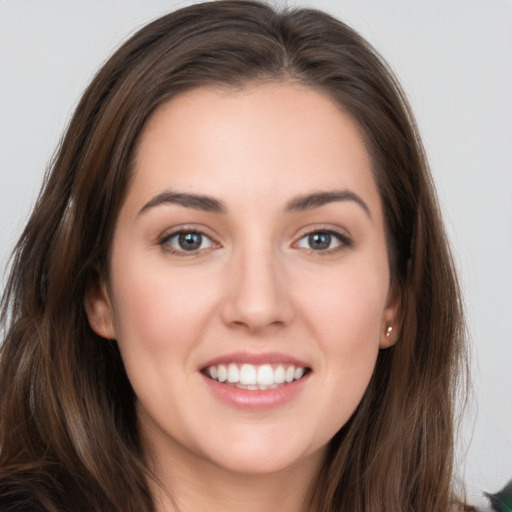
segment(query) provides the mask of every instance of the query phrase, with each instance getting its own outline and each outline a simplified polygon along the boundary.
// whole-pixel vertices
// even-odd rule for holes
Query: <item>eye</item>
[[[172,252],[177,253],[194,253],[202,250],[211,248],[215,246],[215,243],[206,234],[196,231],[186,231],[175,232],[166,236],[161,240],[160,244]]]
[[[316,252],[334,252],[337,250],[351,245],[351,240],[345,235],[332,230],[319,230],[307,234],[300,238],[296,245],[301,248]]]

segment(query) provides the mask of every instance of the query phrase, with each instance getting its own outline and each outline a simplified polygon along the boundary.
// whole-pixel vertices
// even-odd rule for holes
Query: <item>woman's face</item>
[[[138,403],[138,415],[143,445],[154,455],[241,472],[263,473],[321,461],[328,442],[351,416],[367,388],[379,349],[393,343],[384,334],[397,315],[391,292],[382,207],[368,155],[355,123],[325,95],[300,85],[281,83],[252,86],[241,90],[198,89],[179,96],[158,108],[145,127],[137,146],[133,178],[117,222],[113,241],[109,285],[100,287],[85,299],[92,327],[104,337],[116,338]]]

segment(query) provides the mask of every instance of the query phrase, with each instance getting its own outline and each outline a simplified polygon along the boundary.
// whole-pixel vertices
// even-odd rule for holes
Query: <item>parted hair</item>
[[[396,79],[374,49],[350,27],[322,12],[310,9],[277,10],[260,2],[223,0],[189,6],[157,19],[136,33],[104,64],[82,96],[48,171],[37,203],[13,253],[10,272],[2,300],[2,343],[0,361],[0,505],[1,511],[149,512],[155,510],[147,480],[153,477],[145,463],[138,436],[135,399],[115,341],[102,339],[91,330],[84,307],[84,295],[102,279],[108,279],[109,252],[116,220],[132,176],[134,149],[145,123],[158,106],[182,92],[200,87],[242,87],[264,82],[293,81],[329,95],[358,124],[370,155],[384,210],[392,283],[399,297],[401,314],[400,338],[393,347],[380,351],[371,382],[357,410],[331,441],[323,468],[312,486],[312,509],[323,512],[448,512],[462,508],[454,493],[453,458],[456,392],[466,367],[460,292],[427,162],[411,111]]]

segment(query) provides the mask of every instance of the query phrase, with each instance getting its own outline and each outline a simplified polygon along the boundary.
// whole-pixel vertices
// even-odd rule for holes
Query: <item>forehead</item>
[[[200,88],[181,94],[160,106],[150,118],[140,136],[136,150],[133,188],[145,196],[153,195],[168,187],[218,196],[230,195],[234,197],[281,192],[283,196],[304,193],[317,189],[347,188],[364,190],[375,200],[379,200],[373,176],[371,160],[358,126],[348,114],[326,94],[297,83],[270,83],[248,86],[242,89],[227,89]]]

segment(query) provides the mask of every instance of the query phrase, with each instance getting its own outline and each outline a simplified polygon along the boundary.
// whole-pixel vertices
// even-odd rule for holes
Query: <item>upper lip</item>
[[[201,366],[202,370],[214,365],[234,363],[237,364],[250,364],[254,365],[273,364],[282,364],[293,365],[297,367],[309,368],[308,363],[295,357],[286,354],[275,352],[257,353],[235,352],[216,357],[208,361]]]

